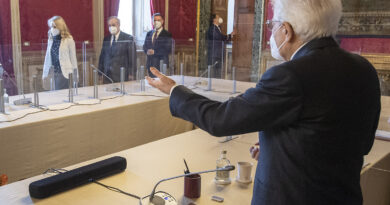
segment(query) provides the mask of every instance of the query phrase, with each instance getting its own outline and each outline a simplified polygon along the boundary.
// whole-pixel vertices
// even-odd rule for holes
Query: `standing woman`
[[[49,31],[48,32],[48,44],[45,59],[43,71],[43,79],[47,78],[50,72],[54,73],[55,90],[58,90],[68,88],[68,79],[69,73],[73,73],[73,69],[77,68],[77,63],[75,43],[65,22],[63,18],[59,16],[54,16],[48,20]],[[54,69],[51,71],[49,70]]]

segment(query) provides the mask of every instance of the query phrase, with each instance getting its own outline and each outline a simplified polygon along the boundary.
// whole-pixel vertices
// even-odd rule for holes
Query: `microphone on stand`
[[[97,68],[92,64],[90,64],[91,67],[99,73],[101,74],[108,79],[111,83],[112,87],[110,87],[106,88],[107,91],[111,91],[115,92],[120,91],[120,88],[115,86],[114,83],[114,81],[104,73]]]
[[[26,98],[22,87],[21,91],[22,90],[21,96],[22,94],[24,98],[16,100],[13,102],[15,106],[16,105],[27,105],[31,103],[32,103],[32,99],[30,98]],[[16,82],[12,79],[8,72],[4,69],[1,63],[0,64],[0,78],[2,78],[4,74],[16,88],[18,87]]]
[[[206,69],[203,73],[201,73],[200,77],[199,75],[197,82],[196,80],[194,84],[193,82],[193,86],[197,86],[197,84],[203,79],[201,79],[207,72],[208,74],[208,70],[210,69]],[[218,62],[217,60],[213,65],[212,65],[208,67],[213,68]]]
[[[160,180],[161,181],[158,181],[154,187],[149,199],[149,202],[155,205],[164,205],[166,200],[166,199],[159,196],[155,195],[157,186],[161,183],[165,181],[167,181],[183,177],[199,174],[221,171],[231,171],[235,169],[235,166],[233,165],[229,165],[219,169],[209,170],[205,171],[188,173],[186,174],[173,177]]]
[[[207,69],[198,77],[203,77],[207,72],[208,74],[208,69]],[[214,68],[218,62],[217,60],[212,66],[211,64],[211,68]]]

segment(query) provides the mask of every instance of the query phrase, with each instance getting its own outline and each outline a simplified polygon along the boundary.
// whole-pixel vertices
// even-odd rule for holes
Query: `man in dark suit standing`
[[[224,49],[227,42],[232,40],[233,35],[235,35],[235,31],[234,30],[231,34],[227,35],[222,34],[220,26],[223,22],[223,20],[220,16],[216,14],[212,14],[210,20],[210,26],[207,33],[206,40],[207,38],[208,52],[208,65],[214,65],[213,68],[214,71],[212,77],[217,78],[221,78],[222,63],[224,54]]]
[[[110,17],[107,22],[109,27],[110,35],[106,36],[103,41],[103,44],[99,60],[99,70],[115,82],[120,82],[120,69],[122,66],[125,70],[125,81],[133,80],[136,72],[136,49],[135,42],[132,36],[120,30],[120,22],[119,18],[115,17]],[[104,76],[103,77],[103,83],[111,83],[111,80]]]
[[[165,93],[170,93],[170,107],[172,115],[192,122],[197,126],[215,136],[225,136],[258,131],[260,148],[251,148],[252,156],[259,157],[254,184],[252,205],[274,205],[296,204],[300,205],[323,204],[329,205],[362,204],[362,196],[360,184],[360,174],[363,163],[363,157],[368,154],[373,144],[380,114],[380,90],[378,77],[375,69],[365,58],[342,50],[334,39],[342,12],[341,0],[307,0],[303,1],[287,0],[274,0],[274,20],[267,22],[272,34],[270,42],[272,57],[287,61],[266,71],[258,84],[241,95],[224,102],[216,102],[195,93],[183,86],[176,86],[174,81],[153,69],[152,70],[161,80],[147,78],[150,84]]]
[[[160,64],[161,59],[165,65],[166,63],[169,68],[169,55],[172,51],[172,35],[168,31],[164,29],[163,24],[164,26],[164,20],[160,13],[153,14],[153,22],[154,30],[148,32],[144,44],[143,49],[147,56],[147,62],[146,66],[148,70],[149,76],[154,77],[154,76],[150,71],[150,67],[154,67],[161,71]]]

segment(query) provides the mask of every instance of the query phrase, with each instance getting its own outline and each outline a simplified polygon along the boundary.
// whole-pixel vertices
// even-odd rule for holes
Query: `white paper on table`
[[[381,130],[377,130],[375,136],[376,134],[376,138],[388,141],[390,141],[390,132],[385,131]]]

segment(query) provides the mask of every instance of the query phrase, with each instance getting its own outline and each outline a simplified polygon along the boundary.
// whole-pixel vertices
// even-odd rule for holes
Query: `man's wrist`
[[[178,85],[176,83],[175,85],[171,87],[169,95],[170,94],[171,95],[173,91]]]

